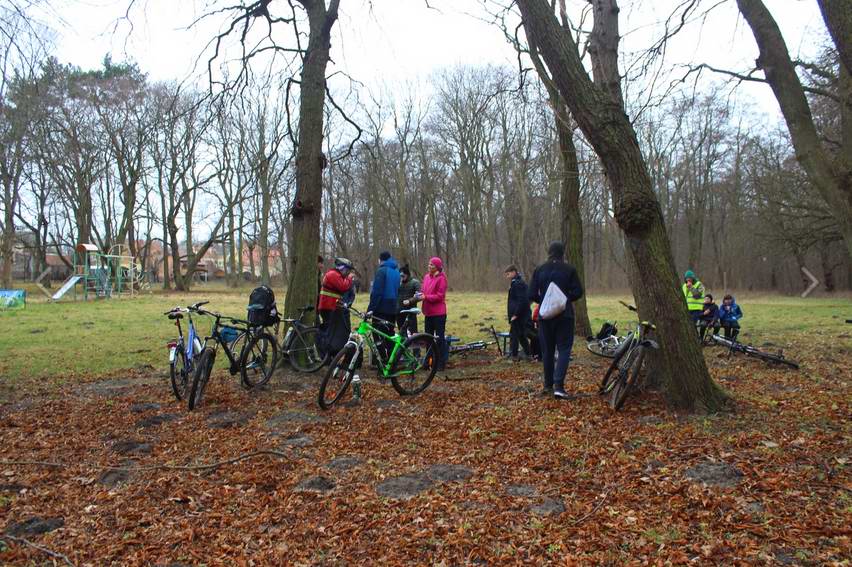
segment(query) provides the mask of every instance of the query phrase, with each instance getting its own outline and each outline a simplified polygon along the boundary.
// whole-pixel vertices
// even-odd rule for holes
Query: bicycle
[[[295,318],[286,318],[275,324],[272,336],[277,338],[280,322],[289,325],[283,339],[279,352],[282,362],[286,358],[295,370],[302,372],[314,372],[327,363],[330,355],[321,353],[318,347],[318,336],[320,330],[318,326],[309,326],[303,322],[305,314],[314,310],[314,306],[309,305],[299,309],[299,316]],[[252,340],[261,340],[259,336]],[[264,384],[251,384],[255,386]]]
[[[164,313],[169,319],[174,321],[178,331],[178,339],[166,343],[169,351],[170,382],[174,396],[179,401],[183,401],[187,394],[190,377],[195,372],[195,363],[197,355],[203,350],[203,346],[199,338],[191,314],[208,302],[200,302],[187,307],[176,307]],[[185,339],[181,323],[185,313],[189,320],[187,337]]]
[[[713,342],[718,345],[723,346],[729,349],[728,356],[732,355],[734,351],[740,352],[748,356],[758,358],[766,362],[785,365],[798,371],[799,366],[796,362],[785,358],[781,350],[776,354],[769,353],[762,351],[751,345],[744,345],[735,340],[730,339],[714,334],[712,337]]]
[[[659,349],[658,343],[647,336],[657,329],[655,325],[647,321],[640,321],[637,325],[636,330],[629,333],[614,354],[612,362],[602,380],[599,390],[599,395],[605,395],[611,393],[610,405],[613,410],[618,411],[623,405],[628,393],[637,387],[644,359],[649,349]],[[631,311],[638,312],[636,307],[623,302],[619,302]]]
[[[355,398],[360,398],[360,379],[356,372],[363,359],[365,343],[373,359],[377,361],[379,381],[390,379],[395,390],[402,396],[412,396],[420,393],[426,389],[432,381],[436,373],[437,342],[435,336],[422,333],[418,333],[405,337],[398,332],[393,335],[386,334],[372,325],[371,320],[378,320],[371,312],[363,313],[350,306],[344,306],[351,312],[356,314],[361,320],[357,329],[351,333],[349,339],[342,349],[332,358],[329,368],[322,381],[318,396],[318,405],[325,410],[329,409],[340,400],[354,381]],[[387,360],[375,343],[374,334],[393,345]],[[402,310],[403,314],[413,313],[415,310]]]
[[[229,371],[232,376],[240,372],[242,385],[248,389],[256,385],[265,384],[271,376],[277,362],[277,351],[274,337],[265,331],[263,327],[251,327],[248,321],[227,317],[215,312],[198,309],[199,314],[213,317],[214,321],[210,335],[204,339],[200,359],[195,371],[188,401],[188,406],[190,411],[200,406],[204,391],[209,381],[219,345],[230,362]],[[224,325],[220,322],[226,318],[233,326]],[[245,341],[239,351],[235,347],[241,341]],[[253,378],[258,374],[262,375],[260,381]],[[213,341],[213,346],[208,346],[209,341]],[[234,352],[239,352],[237,357]]]

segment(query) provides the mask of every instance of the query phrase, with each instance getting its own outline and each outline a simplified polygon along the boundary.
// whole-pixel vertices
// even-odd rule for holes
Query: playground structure
[[[82,243],[75,248],[74,259],[74,272],[63,284],[60,289],[51,295],[43,287],[39,286],[53,301],[58,301],[73,289],[75,301],[80,298],[84,300],[95,298],[132,297],[141,292],[150,290],[150,285],[145,277],[141,266],[124,244],[113,245],[108,254],[102,254],[94,244]]]

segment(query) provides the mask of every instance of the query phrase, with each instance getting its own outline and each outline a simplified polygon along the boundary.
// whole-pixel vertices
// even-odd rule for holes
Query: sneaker
[[[559,389],[560,390],[554,390],[553,395],[555,399],[564,400],[574,400],[578,397],[563,390]]]
[[[550,397],[554,395],[554,392],[552,388],[550,388],[544,387],[539,393],[539,397]]]

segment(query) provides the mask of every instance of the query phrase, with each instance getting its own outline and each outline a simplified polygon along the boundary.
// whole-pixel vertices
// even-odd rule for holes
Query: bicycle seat
[[[172,320],[176,320],[184,318],[182,317],[184,316],[180,313],[169,313],[168,315],[168,319]]]
[[[415,308],[406,309],[402,310],[399,311],[400,314],[420,314],[421,310],[420,309],[415,307]]]
[[[656,325],[655,325],[648,321],[642,321],[640,324],[653,330],[655,330],[657,329]]]

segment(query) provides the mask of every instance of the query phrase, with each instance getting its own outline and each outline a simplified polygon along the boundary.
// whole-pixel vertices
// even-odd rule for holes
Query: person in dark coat
[[[396,260],[392,258],[390,252],[384,251],[379,255],[380,267],[376,272],[373,280],[367,312],[372,312],[375,318],[373,323],[376,328],[389,335],[394,333],[397,311],[397,301],[400,284],[400,274]],[[377,346],[380,350],[385,362],[390,354],[390,344],[376,333],[374,338]]]
[[[705,295],[703,305],[704,309],[701,314],[698,324],[699,332],[702,343],[703,342],[709,329],[713,328],[713,334],[718,334],[720,328],[719,311],[718,305],[714,303],[713,295],[708,293]]]
[[[406,264],[400,270],[401,283],[399,288],[397,324],[402,334],[404,324],[406,332],[417,333],[418,329],[417,314],[410,314],[400,313],[401,311],[411,309],[416,307],[419,301],[415,296],[421,289],[421,282],[416,278],[411,275],[409,266]]]
[[[539,332],[544,370],[544,395],[551,393],[558,399],[572,399],[576,397],[565,392],[564,387],[574,336],[575,316],[572,302],[583,296],[583,290],[575,268],[564,261],[564,245],[560,242],[552,242],[548,249],[548,260],[535,270],[529,286],[528,301],[541,304],[551,283],[555,284],[568,299],[564,310],[554,317],[547,319],[539,318]],[[558,359],[554,362],[554,354],[558,352]]]
[[[504,272],[505,277],[510,280],[507,302],[507,315],[510,326],[510,355],[514,362],[519,361],[519,344],[523,351],[525,360],[531,356],[530,347],[527,337],[526,328],[531,316],[527,285],[514,265],[509,265]]]

